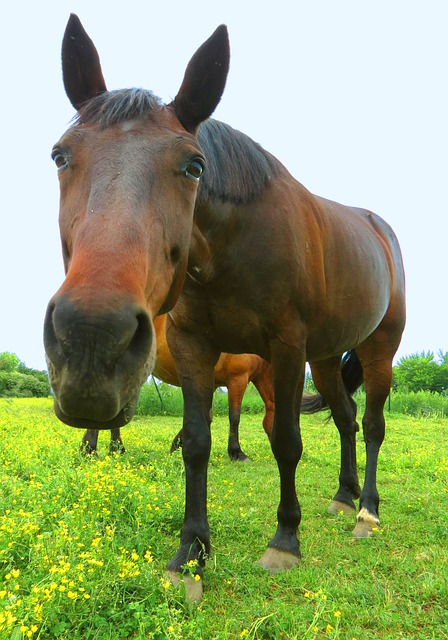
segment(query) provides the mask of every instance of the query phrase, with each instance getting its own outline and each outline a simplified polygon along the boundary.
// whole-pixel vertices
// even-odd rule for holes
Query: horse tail
[[[363,384],[363,373],[361,364],[355,350],[351,350],[344,354],[342,361],[341,372],[344,385],[347,392],[351,395]],[[328,405],[324,398],[321,394],[311,394],[303,396],[300,409],[300,413],[315,413],[324,409],[329,409]]]

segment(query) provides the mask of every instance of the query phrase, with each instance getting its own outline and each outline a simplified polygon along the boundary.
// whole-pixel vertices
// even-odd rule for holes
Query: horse
[[[265,414],[263,420],[263,427],[269,439],[273,427],[274,404],[272,378],[269,364],[257,355],[253,354],[228,354],[222,353],[215,367],[214,378],[215,389],[224,386],[228,389],[229,422],[228,449],[229,458],[233,461],[248,462],[249,458],[242,450],[239,441],[239,427],[242,401],[249,382],[252,382],[257,389],[265,405]],[[180,386],[175,364],[166,339],[166,315],[155,317],[153,322],[156,336],[157,357],[153,373],[155,377],[171,385]],[[96,454],[99,433],[98,429],[87,429],[83,437],[80,449],[82,453],[91,454]],[[111,429],[109,449],[111,453],[124,453],[125,449],[119,428]],[[170,451],[171,454],[182,445],[182,430],[180,430],[173,440]]]
[[[197,602],[202,598],[204,567],[211,548],[207,511],[207,471],[211,445],[210,427],[215,365],[221,353],[255,353],[271,364],[275,404],[271,443],[280,481],[277,527],[258,564],[270,572],[296,568],[301,555],[298,535],[301,513],[295,485],[296,470],[303,448],[299,422],[306,364],[308,360],[318,395],[305,403],[304,411],[328,407],[341,438],[339,485],[330,509],[354,512],[360,499],[353,536],[368,537],[380,526],[377,461],[385,433],[384,405],[391,387],[392,363],[405,326],[405,278],[399,243],[392,229],[383,219],[368,210],[342,205],[311,193],[289,173],[280,161],[244,134],[210,117],[222,97],[228,72],[230,52],[227,28],[221,24],[191,58],[176,97],[166,104],[144,89],[107,90],[95,45],[76,16],[69,17],[61,49],[65,91],[78,115],[51,151],[60,179],[59,222],[66,278],[49,302],[44,323],[44,342],[57,417],[74,428],[117,429],[131,420],[140,387],[154,367],[156,350],[154,317],[168,312],[166,336],[175,361],[184,400],[182,436],[186,486],[184,519],[177,551],[166,567],[174,584],[184,579],[188,600]],[[362,421],[366,455],[364,484],[360,487],[356,465],[356,404],[350,394],[363,382],[367,400]],[[290,104],[280,108],[296,127]],[[277,116],[270,104],[270,118]]]

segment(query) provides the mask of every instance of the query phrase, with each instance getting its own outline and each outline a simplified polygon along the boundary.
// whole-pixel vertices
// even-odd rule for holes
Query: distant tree
[[[8,352],[0,353],[0,371],[10,372],[15,370],[20,363],[20,361],[17,355],[13,353]]]
[[[314,393],[316,393],[316,389],[313,380],[310,370],[305,372],[304,388],[307,392]]]
[[[436,390],[440,393],[448,393],[448,352],[444,353],[440,351],[438,355],[439,361],[437,374],[436,379]]]
[[[447,390],[448,386],[448,354],[439,354],[440,363],[436,361],[434,353],[430,352],[421,352],[421,353],[403,357],[394,368],[393,373],[393,389],[405,392],[431,391],[441,393]]]

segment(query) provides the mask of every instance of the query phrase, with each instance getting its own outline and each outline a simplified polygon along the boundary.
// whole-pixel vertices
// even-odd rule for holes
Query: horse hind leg
[[[248,379],[243,377],[239,377],[228,380],[228,410],[229,424],[228,447],[228,455],[232,461],[248,462],[250,461],[248,457],[241,448],[239,440],[239,428],[241,412],[241,408],[244,394],[248,384]]]
[[[341,360],[340,357],[311,364],[313,378],[316,388],[323,397],[331,412],[332,417],[340,436],[340,462],[339,487],[329,507],[330,513],[338,513],[342,512],[347,515],[353,515],[356,511],[355,499],[359,498],[361,490],[358,479],[356,457],[356,433],[360,430],[356,420],[356,404],[347,391],[344,384],[341,373]]]
[[[380,328],[370,338],[356,349],[363,368],[366,397],[366,407],[362,422],[366,453],[366,463],[365,478],[360,498],[360,508],[355,529],[353,533],[356,538],[369,537],[375,529],[379,527],[379,496],[377,488],[377,465],[380,448],[384,439],[385,430],[384,406],[390,391],[392,376],[392,362],[396,349],[392,347],[385,331]]]
[[[181,448],[183,443],[182,438],[182,430],[181,428],[172,441],[170,449],[170,454],[174,453],[176,451]]]
[[[265,406],[265,415],[263,419],[263,428],[270,441],[274,420],[275,405],[272,373],[270,365],[263,363],[258,374],[252,378],[252,382],[256,388]]]

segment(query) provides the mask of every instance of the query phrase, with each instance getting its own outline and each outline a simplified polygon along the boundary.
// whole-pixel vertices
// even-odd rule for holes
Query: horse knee
[[[207,464],[209,459],[211,448],[211,437],[209,429],[206,433],[198,433],[187,435],[184,428],[182,435],[182,454],[185,464],[187,464],[194,468],[198,468]]]
[[[271,447],[274,455],[278,463],[288,463],[297,465],[302,455],[303,449],[303,445],[300,433],[297,428],[288,438],[283,434],[279,435],[277,430],[274,425],[274,428],[271,433]]]
[[[364,440],[366,444],[372,442],[376,442],[379,446],[383,443],[385,435],[385,420],[382,414],[374,418],[366,414],[363,418],[362,422],[363,426],[363,430]]]

